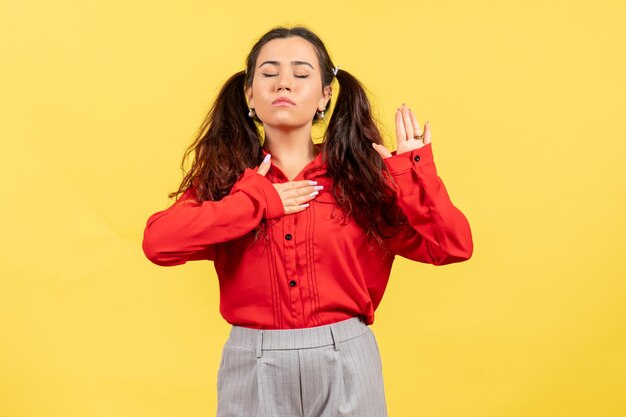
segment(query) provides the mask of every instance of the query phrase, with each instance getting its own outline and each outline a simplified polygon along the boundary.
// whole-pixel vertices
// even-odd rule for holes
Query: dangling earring
[[[249,117],[253,118],[255,116],[255,112],[253,108],[250,108],[248,114]]]
[[[325,115],[325,109],[323,110],[320,112],[319,111],[318,118],[320,119],[324,119]]]

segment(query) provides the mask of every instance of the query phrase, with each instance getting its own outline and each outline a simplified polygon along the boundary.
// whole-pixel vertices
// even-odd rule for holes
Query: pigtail
[[[333,194],[347,216],[351,217],[368,232],[368,236],[375,239],[378,243],[382,243],[381,237],[387,237],[384,231],[402,222],[401,213],[397,206],[397,196],[386,179],[387,167],[373,148],[372,143],[382,144],[382,138],[371,112],[371,106],[365,90],[359,81],[345,70],[338,70],[336,76],[340,86],[339,94],[332,113],[325,136],[325,148],[328,165],[328,175],[334,178]]]
[[[196,134],[196,138],[185,152],[181,166],[184,172],[185,162],[193,151],[194,157],[191,169],[185,176],[177,192],[171,193],[169,197],[176,197],[190,187],[194,186],[198,201],[212,200],[217,201],[228,195],[233,185],[246,168],[258,165],[262,156],[260,135],[254,120],[248,116],[248,108],[244,92],[245,72],[241,71],[236,73],[226,81]]]

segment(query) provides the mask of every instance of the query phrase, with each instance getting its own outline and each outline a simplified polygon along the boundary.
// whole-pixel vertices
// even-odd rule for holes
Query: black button
[[[292,235],[290,234],[286,234],[285,237],[286,240],[290,240],[292,239]]]
[[[296,286],[296,282],[295,280],[291,280],[289,283],[290,286],[292,287]]]
[[[415,155],[414,158],[413,158],[415,162],[418,162],[420,160],[420,156],[419,155]]]

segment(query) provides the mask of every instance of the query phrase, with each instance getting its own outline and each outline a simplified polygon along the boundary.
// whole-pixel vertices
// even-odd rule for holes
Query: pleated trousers
[[[229,336],[223,348],[218,374],[217,392],[218,396],[217,417],[387,417],[387,412],[380,355],[374,333],[358,316],[328,325],[300,329],[260,330],[237,326],[232,326]]]

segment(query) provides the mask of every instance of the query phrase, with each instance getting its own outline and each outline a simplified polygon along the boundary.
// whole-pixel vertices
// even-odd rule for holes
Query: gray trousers
[[[359,317],[354,318],[327,325],[302,329],[276,330],[259,330],[232,325],[229,337],[224,345],[218,373],[218,396],[217,417],[387,417],[387,411],[383,384],[382,367],[378,346],[372,331]]]

